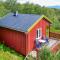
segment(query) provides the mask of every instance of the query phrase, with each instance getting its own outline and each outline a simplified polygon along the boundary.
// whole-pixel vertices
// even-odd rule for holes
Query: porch
[[[50,38],[50,39],[48,39],[47,41],[46,40],[43,41],[43,40],[39,41],[39,44],[40,46],[38,47],[38,46],[36,46],[36,49],[38,49],[38,50],[45,46],[48,47],[49,49],[54,50],[54,49],[56,50],[56,49],[59,50],[60,49],[60,40],[57,39],[55,38]],[[41,42],[41,43],[40,43]],[[41,45],[40,44],[41,44]],[[58,45],[59,45],[59,46]],[[58,46],[58,47],[57,47]]]
[[[58,52],[56,51],[60,50],[60,41],[54,38],[50,38],[48,41],[50,42],[46,43],[45,43],[40,46],[41,47],[36,49],[39,50],[45,47],[49,48],[53,53]],[[32,51],[27,55],[25,59],[29,59],[29,57],[31,57],[35,59],[37,56],[37,52],[38,51],[34,50]]]

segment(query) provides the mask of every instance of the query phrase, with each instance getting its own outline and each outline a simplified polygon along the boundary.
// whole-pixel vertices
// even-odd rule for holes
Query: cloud
[[[60,5],[60,2],[59,2],[53,1],[55,2],[47,2],[46,1],[45,6],[49,6]]]
[[[29,0],[16,0],[21,3],[25,3]]]
[[[47,0],[31,0],[28,2],[32,3],[41,5],[42,6],[47,4],[44,4],[48,1]]]
[[[60,1],[56,1],[50,0],[30,0],[29,2],[31,3],[38,4],[42,6],[49,6],[56,5],[60,5]]]
[[[60,0],[17,0],[21,3],[26,3],[27,2],[31,3],[38,4],[42,6],[51,6],[56,5],[60,5]]]

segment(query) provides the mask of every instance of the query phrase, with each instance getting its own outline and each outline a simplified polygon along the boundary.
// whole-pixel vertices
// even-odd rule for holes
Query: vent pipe
[[[18,11],[14,12],[14,15],[12,16],[18,16]]]

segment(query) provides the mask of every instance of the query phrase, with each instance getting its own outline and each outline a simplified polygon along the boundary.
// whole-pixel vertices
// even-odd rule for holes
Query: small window
[[[39,38],[42,34],[42,29],[37,29],[37,36],[35,37]]]

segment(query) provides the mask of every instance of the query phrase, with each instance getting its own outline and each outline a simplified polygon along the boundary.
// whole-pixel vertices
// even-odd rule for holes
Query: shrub
[[[54,56],[51,51],[47,48],[42,48],[38,53],[38,60],[53,60],[54,58],[53,59]]]
[[[55,55],[55,60],[60,60],[60,51],[58,51]]]

